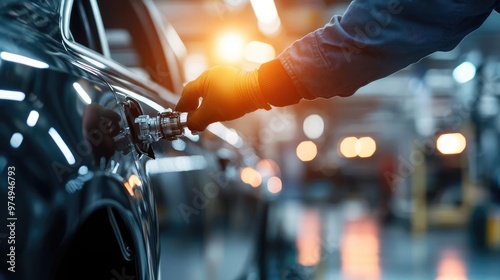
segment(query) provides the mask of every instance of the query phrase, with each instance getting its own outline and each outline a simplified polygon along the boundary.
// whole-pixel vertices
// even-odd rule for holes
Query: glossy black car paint
[[[4,203],[10,197],[14,209],[8,213],[6,204],[0,211],[0,220],[5,222],[9,218],[15,218],[14,238],[8,239],[12,232],[0,236],[2,257],[7,257],[0,271],[0,279],[159,279],[159,243],[158,222],[153,187],[159,193],[164,186],[156,186],[154,182],[168,186],[177,182],[191,195],[209,184],[216,184],[217,192],[210,206],[198,207],[195,212],[176,214],[187,225],[196,220],[201,227],[207,223],[205,215],[200,213],[227,199],[228,194],[238,193],[242,183],[226,174],[228,170],[236,170],[248,160],[214,133],[207,132],[196,138],[182,138],[187,146],[182,152],[172,148],[172,143],[166,141],[153,144],[147,153],[131,137],[127,120],[127,101],[132,100],[138,103],[143,114],[156,115],[159,110],[173,107],[177,98],[171,91],[178,89],[181,81],[169,71],[169,89],[154,82],[141,78],[111,60],[96,42],[87,42],[93,51],[72,41],[68,20],[73,1],[52,0],[10,1],[0,3],[0,172],[1,196]],[[171,170],[165,176],[159,172],[152,174],[147,166],[153,156],[158,160],[194,156],[204,157],[205,165],[193,173]],[[194,197],[181,201],[169,201],[173,208],[182,209],[182,204],[193,208]],[[146,11],[150,1],[137,1],[137,8]],[[8,193],[8,177],[15,178],[15,189]],[[251,189],[246,191],[258,201],[260,194]],[[260,228],[245,225],[256,237]],[[230,157],[221,156],[221,151],[229,151]],[[14,251],[14,258],[3,253]],[[84,0],[74,3],[86,5]],[[16,172],[7,176],[11,168]],[[34,122],[33,114],[39,115]]]
[[[59,24],[57,3],[15,3],[13,8],[3,8],[1,46],[2,57],[7,58],[11,54],[20,55],[41,62],[41,68],[2,59],[0,88],[5,91],[22,92],[26,96],[20,101],[2,100],[0,104],[2,117],[2,158],[6,161],[2,169],[2,181],[7,182],[5,166],[15,167],[16,188],[14,197],[16,222],[15,239],[15,272],[5,271],[6,277],[21,279],[79,278],[91,271],[99,273],[108,273],[110,280],[115,271],[119,273],[127,264],[115,268],[105,266],[94,270],[92,263],[82,259],[76,264],[60,266],[83,221],[101,209],[113,209],[126,225],[134,244],[128,244],[133,252],[136,272],[129,271],[141,279],[155,279],[158,269],[158,233],[155,206],[151,191],[146,181],[140,186],[135,186],[133,195],[126,190],[127,179],[132,176],[145,177],[136,162],[140,156],[133,152],[126,154],[114,149],[113,134],[125,127],[116,96],[100,76],[98,71],[68,51],[60,41]],[[108,248],[95,239],[95,248],[81,248],[82,257],[104,261],[98,254]],[[26,120],[31,111],[38,112],[39,118],[33,128],[26,124]],[[20,133],[23,137],[21,145],[17,148],[8,142],[14,133]],[[92,104],[87,104],[76,91],[76,87],[82,87],[92,99]],[[55,138],[62,139],[64,143],[56,143]],[[40,18],[46,21],[42,24],[36,22]],[[18,14],[26,13],[26,20]],[[69,151],[63,152],[64,144]],[[96,262],[95,267],[101,266]]]

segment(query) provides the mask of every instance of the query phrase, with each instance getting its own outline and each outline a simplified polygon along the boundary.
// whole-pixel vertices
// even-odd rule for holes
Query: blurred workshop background
[[[236,171],[248,189],[262,189],[266,200],[263,238],[259,244],[245,244],[245,235],[213,235],[209,238],[198,239],[196,233],[201,228],[192,223],[179,222],[174,226],[172,213],[163,215],[161,201],[159,207],[162,228],[162,274],[165,279],[236,279],[230,269],[238,270],[234,257],[221,258],[231,250],[233,257],[258,246],[267,279],[432,279],[440,280],[500,279],[500,15],[494,12],[479,30],[472,33],[453,51],[436,53],[405,69],[361,89],[353,97],[301,102],[294,106],[266,111],[262,110],[226,124],[252,148],[259,160],[255,166]],[[326,23],[332,15],[342,13],[350,2],[340,0],[155,0],[162,16],[173,26],[182,42],[177,48],[186,82],[193,79],[211,66],[222,63],[252,70],[274,57],[295,40]],[[250,228],[257,222],[244,213],[229,213],[236,222]],[[259,272],[250,272],[243,279],[259,279]],[[213,260],[229,263],[223,269]],[[228,133],[229,140],[239,141],[239,137]]]

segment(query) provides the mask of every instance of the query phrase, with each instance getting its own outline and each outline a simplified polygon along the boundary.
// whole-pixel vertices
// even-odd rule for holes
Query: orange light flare
[[[463,260],[456,251],[450,249],[443,252],[438,266],[436,280],[467,280],[466,268]]]
[[[241,61],[243,57],[244,53],[244,49],[246,41],[241,32],[235,31],[226,31],[220,34],[217,38],[216,44],[215,46],[216,54],[219,60],[226,63],[236,63]]]
[[[250,185],[255,188],[256,188],[260,186],[262,182],[262,177],[260,173],[256,170],[250,167],[246,167],[241,170],[240,174],[241,180],[245,183]]]
[[[313,266],[318,264],[321,260],[321,225],[319,212],[317,210],[307,209],[303,214],[299,222],[298,230],[298,234],[297,238],[296,243],[298,254],[297,260],[300,265],[305,266]]]
[[[362,220],[350,221],[345,224],[342,241],[341,242],[341,262],[342,274],[348,279],[368,279],[375,280],[380,279],[381,270],[380,267],[380,252],[378,238],[378,229],[376,223],[372,219],[364,218]]]

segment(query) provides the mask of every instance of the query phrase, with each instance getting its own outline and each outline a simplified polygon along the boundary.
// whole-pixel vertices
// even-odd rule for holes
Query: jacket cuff
[[[280,107],[298,103],[303,98],[296,89],[290,77],[278,59],[275,59],[261,65],[258,71],[258,75],[259,85],[263,96],[269,104]]]

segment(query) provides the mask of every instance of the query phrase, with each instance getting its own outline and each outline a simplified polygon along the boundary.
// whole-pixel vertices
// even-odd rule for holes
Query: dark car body
[[[87,0],[53,0],[9,1],[0,2],[0,193],[2,198],[0,220],[11,226],[0,231],[2,260],[0,279],[159,279],[160,252],[159,227],[155,195],[160,196],[163,208],[175,208],[162,218],[168,230],[180,224],[203,232],[203,236],[209,235],[212,222],[226,215],[219,205],[238,197],[245,197],[238,206],[246,205],[246,218],[254,224],[240,223],[240,230],[250,233],[253,239],[250,247],[255,247],[262,215],[260,193],[239,181],[239,167],[255,163],[256,157],[249,148],[246,153],[239,135],[228,142],[223,137],[236,133],[221,124],[198,136],[189,134],[174,142],[161,141],[148,146],[138,142],[131,127],[135,116],[142,115],[156,116],[158,112],[175,106],[183,81],[176,45],[160,34],[165,34],[150,1],[101,1]],[[129,40],[112,41],[112,33],[128,32]],[[140,68],[143,74],[130,71],[125,65]]]

